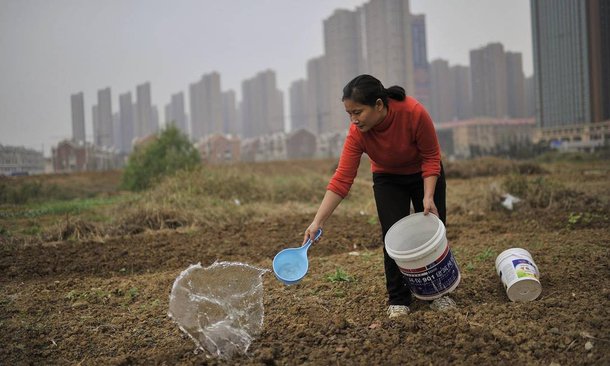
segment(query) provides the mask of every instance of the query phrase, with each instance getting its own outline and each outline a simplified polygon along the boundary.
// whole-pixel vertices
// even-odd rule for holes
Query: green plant
[[[477,255],[477,260],[481,262],[486,260],[490,258],[495,256],[495,252],[490,248],[486,248],[485,250]]]
[[[568,222],[567,227],[569,229],[573,229],[577,227],[578,226],[586,226],[592,222],[594,218],[592,214],[587,212],[585,213],[580,212],[576,213],[575,212],[571,212],[568,218]]]
[[[127,294],[128,300],[132,302],[138,297],[139,293],[138,289],[135,287],[131,287],[127,292]]]
[[[340,268],[336,268],[335,273],[334,273],[330,275],[326,276],[326,279],[331,282],[351,282],[355,279],[342,269]]]
[[[139,191],[149,188],[156,181],[165,176],[171,175],[180,170],[193,168],[200,164],[200,157],[198,152],[189,141],[187,137],[180,132],[175,126],[171,125],[159,134],[158,138],[147,145],[136,148],[130,156],[123,175],[122,186],[127,189],[134,191]]]
[[[67,294],[66,294],[65,298],[71,301],[74,301],[79,298],[79,295],[77,291],[76,290],[72,290]]]

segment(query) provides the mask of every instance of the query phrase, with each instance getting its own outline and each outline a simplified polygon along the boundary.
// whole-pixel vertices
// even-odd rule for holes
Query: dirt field
[[[49,240],[40,235],[36,240],[8,235],[17,220],[0,219],[0,257],[0,365],[42,364],[119,365],[143,364],[190,365],[242,364],[381,365],[514,364],[537,365],[610,365],[610,301],[609,163],[599,162],[592,165],[547,165],[545,177],[562,183],[567,192],[582,192],[575,202],[555,192],[554,204],[544,207],[523,207],[512,212],[495,209],[489,192],[506,178],[499,175],[448,179],[448,238],[462,272],[462,282],[453,294],[460,309],[447,313],[433,312],[423,301],[414,301],[410,316],[397,320],[387,320],[380,231],[369,197],[349,202],[326,223],[324,239],[309,250],[310,271],[300,285],[285,287],[270,272],[264,275],[264,329],[251,344],[248,354],[224,361],[194,351],[195,346],[167,316],[169,293],[175,277],[191,264],[199,262],[205,266],[217,261],[239,261],[270,269],[273,256],[283,248],[298,245],[317,205],[313,200],[294,206],[279,201],[275,206],[281,215],[254,210],[264,204],[252,202],[252,210],[261,214],[222,220],[216,225],[191,223],[174,229],[148,230],[132,235],[117,233],[100,238]],[[531,303],[510,303],[494,268],[494,259],[504,249],[520,246],[529,250],[541,271],[542,295]],[[327,278],[340,268],[351,277],[349,281],[332,282]],[[331,167],[329,163],[315,171],[325,180]],[[361,177],[363,193],[370,190],[370,176]],[[285,210],[277,207],[298,207]]]

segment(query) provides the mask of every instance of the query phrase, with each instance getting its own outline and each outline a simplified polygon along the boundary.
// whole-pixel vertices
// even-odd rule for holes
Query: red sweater
[[[389,99],[387,115],[382,122],[363,134],[353,123],[350,127],[337,168],[326,189],[336,193],[342,197],[346,197],[356,176],[362,153],[366,153],[371,161],[371,170],[375,173],[386,173],[407,175],[422,172],[422,178],[435,175],[440,176],[440,148],[432,120],[422,105],[415,98],[407,97],[403,102]]]

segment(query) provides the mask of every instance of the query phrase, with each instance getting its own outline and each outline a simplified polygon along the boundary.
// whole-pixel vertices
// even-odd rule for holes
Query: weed
[[[351,282],[355,279],[342,269],[340,268],[336,268],[335,273],[327,276],[326,277],[327,280],[333,283],[336,282]]]
[[[589,224],[593,221],[594,217],[592,214],[587,212],[585,213],[580,212],[576,213],[573,212],[569,214],[567,228],[570,229],[574,229],[577,227],[587,226]]]
[[[468,271],[472,271],[476,268],[475,267],[472,262],[468,262],[465,267],[466,270]]]
[[[488,248],[483,251],[476,256],[476,259],[480,262],[486,261],[486,260],[495,256],[495,252],[490,248]]]
[[[376,216],[370,216],[367,222],[371,225],[376,225],[378,222],[378,220]]]
[[[65,298],[71,301],[74,301],[78,299],[79,297],[79,295],[77,291],[76,290],[72,290],[67,294],[66,294]]]
[[[126,296],[127,294],[128,300],[132,302],[138,297],[139,293],[138,289],[135,287],[133,287],[128,290]]]
[[[89,294],[88,293],[88,297],[97,302],[100,301],[104,303],[111,297],[111,295],[109,291],[104,290],[100,288],[92,288]]]

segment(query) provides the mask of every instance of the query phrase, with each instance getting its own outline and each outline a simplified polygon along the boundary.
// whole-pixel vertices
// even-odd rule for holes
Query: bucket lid
[[[539,281],[533,278],[528,278],[526,279],[522,279],[512,284],[507,290],[507,294],[510,300],[514,302],[523,302],[532,301],[536,299],[541,293],[542,289],[541,285]]]
[[[434,250],[434,246],[430,247],[434,243],[438,241],[439,237],[444,236],[445,229],[441,220],[433,214],[425,215],[421,212],[412,214],[403,218],[392,225],[386,234],[385,239],[385,247],[389,254],[413,256],[417,257],[421,255],[426,255],[430,250]]]

